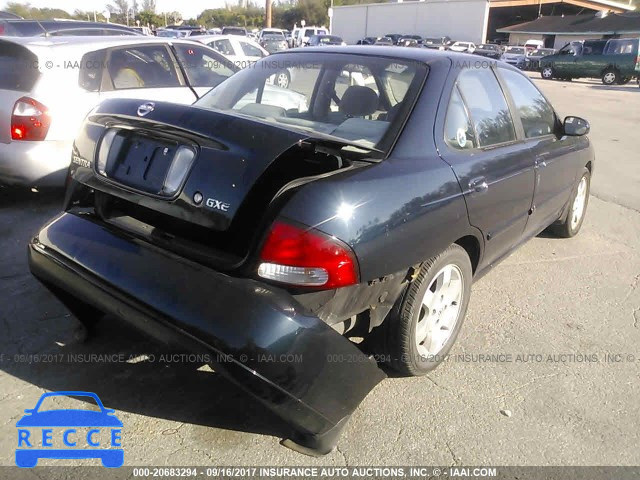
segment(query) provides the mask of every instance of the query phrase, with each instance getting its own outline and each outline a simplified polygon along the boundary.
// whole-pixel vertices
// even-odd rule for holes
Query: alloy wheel
[[[436,355],[442,350],[451,336],[458,320],[465,286],[460,268],[454,264],[448,264],[437,273],[428,287],[424,295],[416,324],[415,337],[416,346],[419,354],[424,357]]]

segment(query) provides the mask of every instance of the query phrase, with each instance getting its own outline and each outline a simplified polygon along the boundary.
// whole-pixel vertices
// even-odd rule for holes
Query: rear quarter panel
[[[358,257],[362,283],[409,268],[439,253],[460,237],[474,233],[468,222],[466,207],[459,184],[450,167],[438,157],[433,138],[433,124],[444,81],[451,64],[449,59],[444,58],[433,63],[423,90],[395,146],[386,160],[370,166],[340,174],[305,185],[292,197],[281,212],[283,216],[307,224],[343,240],[350,245]],[[342,204],[354,207],[351,219],[338,216]]]

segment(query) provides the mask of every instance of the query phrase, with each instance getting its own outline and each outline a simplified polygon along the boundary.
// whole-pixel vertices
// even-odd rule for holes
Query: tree
[[[142,0],[141,9],[144,12],[148,12],[155,13],[156,11],[156,0]]]
[[[142,10],[135,19],[140,20],[141,26],[156,27],[164,25],[164,20],[163,16],[157,14],[152,11],[146,10]]]

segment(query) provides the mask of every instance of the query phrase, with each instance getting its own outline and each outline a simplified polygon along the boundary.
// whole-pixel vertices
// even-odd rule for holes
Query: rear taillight
[[[29,97],[22,97],[15,103],[11,118],[11,140],[36,141],[40,141],[45,140],[51,121],[48,110],[43,104]]]
[[[276,221],[272,226],[262,249],[260,256],[261,262],[258,269],[258,275],[263,278],[297,286],[320,287],[328,289],[342,287],[358,283],[358,264],[354,254],[347,245],[335,238],[311,228],[305,228],[281,221]]]

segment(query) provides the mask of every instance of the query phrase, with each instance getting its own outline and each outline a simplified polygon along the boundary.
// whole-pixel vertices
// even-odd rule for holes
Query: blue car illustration
[[[36,466],[39,458],[64,459],[77,459],[100,458],[104,467],[115,468],[122,466],[124,462],[123,448],[73,448],[76,442],[70,444],[65,431],[64,443],[72,448],[57,449],[51,448],[32,448],[29,440],[30,428],[53,427],[69,427],[68,433],[75,432],[74,427],[91,427],[96,434],[102,429],[111,429],[111,447],[120,445],[120,428],[124,425],[114,414],[115,410],[105,408],[96,393],[77,391],[61,391],[42,394],[34,409],[25,409],[25,415],[15,424],[18,429],[18,446],[15,460],[18,467],[28,468]],[[75,409],[65,409],[38,411],[45,399],[54,396],[80,396],[93,398],[101,411]],[[87,439],[89,446],[93,446],[90,429]]]

